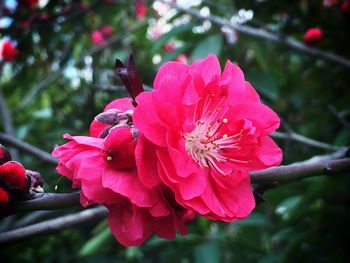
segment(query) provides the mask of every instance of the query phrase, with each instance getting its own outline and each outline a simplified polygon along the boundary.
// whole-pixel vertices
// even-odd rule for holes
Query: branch
[[[288,165],[283,165],[276,167],[274,167],[259,171],[250,172],[251,180],[252,183],[265,184],[269,186],[268,188],[270,188],[294,181],[302,179],[313,176],[324,175],[329,175],[341,172],[350,170],[350,158],[334,159],[337,158],[342,157],[346,154],[346,150],[341,150],[341,151],[328,155],[320,156],[316,156],[306,161],[298,162]]]
[[[327,150],[333,150],[331,151],[344,149],[347,147],[342,147],[329,144],[312,139],[301,135],[294,132],[290,132],[284,133],[280,132],[276,132],[272,134],[271,133],[271,137],[282,139],[291,140],[299,142],[313,147],[322,149]]]
[[[209,15],[211,16],[203,16],[197,11],[193,9],[189,8],[184,8],[172,2],[169,2],[165,0],[159,0],[162,2],[178,10],[191,15],[199,19],[204,20],[208,20],[215,24],[228,27],[240,33],[249,35],[254,37],[259,38],[287,46],[291,48],[313,56],[347,67],[350,67],[350,60],[347,59],[333,53],[320,50],[321,49],[312,48],[290,37],[287,37],[276,34],[270,33],[262,29],[258,29],[248,26],[241,25],[232,23],[228,21],[217,16]]]
[[[49,220],[28,226],[5,232],[0,233],[0,245],[16,242],[29,238],[42,236],[46,234],[51,234],[72,227],[81,225],[81,224],[102,219],[106,217],[108,213],[107,209],[103,207],[97,207],[95,208],[89,209],[76,213],[56,218],[56,219]]]
[[[20,140],[8,134],[2,133],[0,131],[0,141],[8,144],[19,149],[36,157],[42,161],[53,165],[57,165],[58,162],[57,159],[52,156],[48,153],[40,149]]]
[[[41,210],[51,210],[65,208],[80,205],[80,195],[79,191],[74,193],[62,194],[49,193],[41,194],[34,195],[30,200],[19,202],[9,211],[9,214],[20,212],[32,211]]]

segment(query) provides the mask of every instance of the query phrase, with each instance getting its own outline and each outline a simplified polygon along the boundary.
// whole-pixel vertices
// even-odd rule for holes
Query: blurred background
[[[133,53],[145,87],[150,88],[159,67],[168,60],[190,63],[211,53],[218,55],[223,66],[228,58],[242,68],[248,81],[252,83],[265,103],[278,113],[283,121],[276,140],[284,152],[284,165],[319,155],[330,154],[342,146],[350,145],[350,79],[349,64],[324,59],[322,54],[310,55],[310,50],[319,49],[350,60],[350,1],[346,0],[270,0],[186,0],[171,1],[176,7],[171,7],[160,1],[68,1],[2,0],[0,8],[0,83],[1,115],[0,130],[50,153],[55,145],[63,143],[62,134],[67,133],[74,135],[87,134],[90,122],[110,100],[127,95],[115,75],[114,62],[117,57],[124,61]],[[350,173],[328,177],[315,177],[282,186],[267,192],[267,200],[258,206],[248,219],[232,223],[219,223],[197,217],[189,224],[189,234],[169,241],[153,237],[142,246],[125,248],[118,244],[111,235],[106,221],[95,221],[48,236],[40,236],[14,244],[0,247],[0,262],[189,262],[204,263],[229,262],[347,262],[350,239]],[[45,179],[45,191],[61,193],[72,191],[70,182],[56,174],[54,167],[22,152],[13,150],[13,156],[29,169],[39,171]],[[327,143],[324,147],[293,140],[285,134],[297,134]],[[278,38],[277,42],[252,35],[238,28],[254,28]],[[0,221],[0,229],[4,230],[29,215],[22,214]],[[64,209],[43,215],[40,220],[57,217],[81,209]],[[282,43],[285,39],[298,41],[302,48],[296,49]],[[218,17],[234,27],[210,21],[214,17]]]

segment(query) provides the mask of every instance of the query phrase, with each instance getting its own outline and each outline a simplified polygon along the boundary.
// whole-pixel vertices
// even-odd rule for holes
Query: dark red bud
[[[3,210],[3,209],[8,207],[9,201],[10,199],[9,194],[4,188],[0,186],[0,209]],[[1,213],[3,211],[0,211],[0,215]]]
[[[30,188],[30,193],[39,193],[43,192],[43,188],[44,181],[40,173],[36,171],[26,170],[26,175],[29,182]]]
[[[106,124],[109,124],[113,125],[117,124],[122,121],[127,121],[128,119],[128,118],[125,113],[120,111],[116,109],[110,109],[105,112],[98,114],[95,118],[96,121]]]
[[[0,145],[0,165],[1,165],[12,160],[11,155],[7,149],[1,144]]]
[[[118,59],[116,59],[115,64],[116,72],[124,86],[127,90],[133,101],[134,106],[137,106],[135,99],[137,95],[144,91],[142,81],[140,76],[136,68],[136,65],[134,59],[132,55],[130,55],[129,61],[127,66],[126,66]]]
[[[26,171],[24,167],[19,163],[14,161],[10,161],[0,165],[0,182],[8,187],[8,188],[13,189],[17,189],[24,192],[27,192],[28,188],[26,178]]]

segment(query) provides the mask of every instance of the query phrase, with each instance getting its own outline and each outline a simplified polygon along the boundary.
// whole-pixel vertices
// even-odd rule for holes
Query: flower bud
[[[117,124],[122,121],[127,121],[128,119],[128,118],[125,113],[120,111],[116,109],[110,109],[106,111],[97,115],[95,118],[95,120],[101,123],[114,125]]]
[[[0,165],[0,180],[1,184],[5,185],[10,189],[18,190],[24,193],[27,192],[28,189],[26,177],[26,171],[23,166],[19,163],[14,161],[10,161]]]
[[[0,165],[1,165],[12,160],[11,155],[9,151],[1,144],[0,145]]]
[[[29,181],[29,185],[30,185],[29,191],[31,194],[36,193],[41,193],[44,191],[43,188],[44,181],[40,173],[36,171],[26,170],[26,172],[27,180]]]
[[[9,197],[9,193],[4,188],[0,186],[0,215],[2,211],[2,210],[7,208],[9,203],[10,198]]]

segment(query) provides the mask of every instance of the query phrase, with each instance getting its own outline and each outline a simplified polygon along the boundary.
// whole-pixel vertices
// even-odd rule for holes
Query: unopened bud
[[[128,118],[125,113],[120,111],[116,109],[110,109],[105,112],[101,113],[95,117],[95,120],[101,123],[114,125],[117,124],[122,121],[127,121],[128,119]]]
[[[1,165],[12,160],[11,155],[7,149],[1,144],[0,145],[0,165]]]
[[[36,193],[42,193],[43,191],[43,187],[44,181],[40,173],[36,171],[26,170],[26,172],[27,180],[29,181],[29,185],[30,185],[29,191],[31,194]]]

